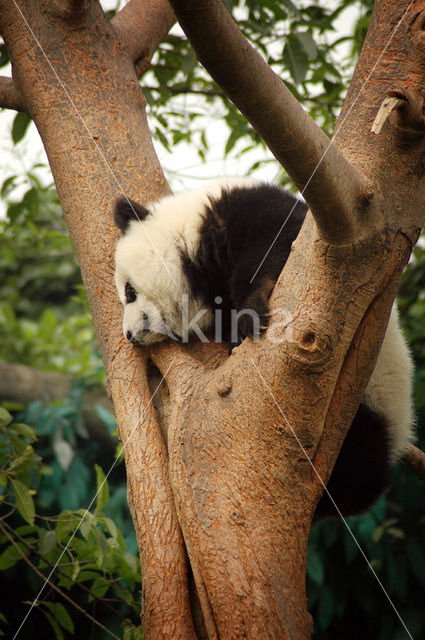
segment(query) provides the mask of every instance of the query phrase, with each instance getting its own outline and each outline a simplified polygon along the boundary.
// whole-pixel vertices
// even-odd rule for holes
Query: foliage
[[[313,527],[310,537],[307,575],[308,579],[309,608],[315,621],[315,640],[322,640],[343,637],[348,640],[362,639],[367,640],[401,640],[408,637],[402,623],[391,605],[390,598],[413,637],[423,637],[425,633],[425,620],[423,614],[423,591],[425,584],[425,550],[424,546],[425,524],[422,507],[425,497],[425,486],[409,472],[398,469],[394,486],[386,498],[382,498],[366,515],[347,519],[347,526],[340,520],[330,520],[319,522]],[[381,582],[381,586],[366,561],[366,557]]]
[[[372,1],[354,2],[350,0],[332,3],[322,1],[317,3],[268,0],[227,0],[225,4],[235,18],[242,32],[313,117],[329,135],[332,131],[335,118],[341,107],[353,68],[353,63],[358,53],[369,23]],[[213,142],[206,133],[208,121],[219,120],[227,126],[228,133],[224,148],[225,155],[235,151],[239,156],[255,148],[259,159],[252,164],[251,171],[270,161],[259,148],[264,145],[261,140],[197,62],[189,44],[179,30],[174,29],[159,47],[153,58],[151,66],[142,79],[152,131],[160,144],[168,151],[185,142],[196,148],[201,161],[205,160],[209,147]],[[336,36],[335,24],[343,11],[352,4],[358,7],[360,16],[351,34],[343,37]],[[346,52],[342,54],[341,45],[345,45]]]
[[[76,625],[92,626],[92,638],[120,637],[122,632],[128,640],[142,638],[138,619],[140,610],[140,568],[137,556],[129,553],[123,536],[114,519],[108,516],[109,484],[100,466],[96,466],[96,487],[90,504],[87,496],[89,472],[81,461],[77,469],[71,470],[72,464],[65,464],[56,444],[56,462],[46,463],[39,454],[39,440],[35,429],[15,419],[4,409],[0,408],[0,568],[3,585],[8,584],[7,592],[3,591],[0,632],[3,636],[10,629],[9,625],[22,622],[27,608],[22,608],[21,601],[32,602],[38,597],[32,614],[42,634],[51,637],[50,626],[58,640],[74,634]],[[65,491],[68,508],[55,515],[48,508],[58,499],[58,485]],[[88,509],[72,507],[72,487],[79,504],[88,503]],[[23,626],[20,637],[32,637],[33,622],[27,627]],[[45,429],[51,415],[41,415],[38,424]],[[52,482],[56,487],[53,497]],[[41,620],[44,615],[48,625]],[[96,621],[101,615],[102,623]]]
[[[17,314],[35,318],[48,306],[52,306],[64,316],[74,311],[71,296],[76,293],[75,286],[82,282],[78,266],[62,214],[58,197],[53,185],[44,186],[37,174],[37,165],[23,175],[12,175],[5,180],[0,191],[0,196],[7,206],[6,210],[7,220],[0,221],[0,268],[4,276],[0,283],[0,298],[12,306]]]
[[[0,341],[0,359],[28,364],[43,370],[56,370],[99,381],[103,380],[103,371],[100,357],[96,349],[96,340],[79,269],[61,211],[57,194],[53,185],[43,186],[34,169],[23,176],[11,176],[3,182],[0,195],[7,204],[7,220],[0,220],[0,270],[4,276],[0,282],[0,333],[9,338]],[[15,200],[13,196],[16,190],[27,188],[21,200]]]

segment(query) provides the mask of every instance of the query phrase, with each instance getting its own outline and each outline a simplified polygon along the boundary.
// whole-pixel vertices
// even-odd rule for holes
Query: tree
[[[11,0],[2,0],[0,28],[13,64],[13,81],[3,80],[0,104],[25,111],[34,119],[44,143],[83,273],[126,457],[129,498],[140,548],[144,580],[144,627],[150,638],[239,637],[308,638],[312,627],[305,605],[305,564],[307,537],[314,509],[324,488],[300,452],[300,444],[313,460],[320,477],[326,481],[371,372],[385,328],[398,280],[423,224],[423,131],[422,100],[423,14],[419,3],[377,1],[374,16],[332,143],[307,116],[292,95],[246,43],[220,3],[172,0],[172,5],[197,54],[230,99],[240,108],[307,198],[312,213],[273,293],[272,306],[287,309],[295,320],[282,345],[244,343],[229,359],[219,345],[165,345],[137,355],[121,336],[121,310],[114,291],[112,254],[116,236],[111,219],[113,202],[120,191],[137,200],[151,200],[168,190],[152,146],[134,66],[142,69],[175,18],[166,3],[130,2],[110,24],[98,5],[90,0],[27,1],[22,7]],[[388,91],[392,100],[383,114],[384,126],[378,136],[369,132]],[[148,379],[148,362],[152,360],[164,379]],[[376,66],[370,82],[371,59]]]

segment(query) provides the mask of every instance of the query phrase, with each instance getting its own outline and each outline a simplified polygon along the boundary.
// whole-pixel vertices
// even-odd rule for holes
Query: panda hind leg
[[[365,405],[361,404],[343,444],[327,486],[328,491],[339,510],[344,516],[357,515],[367,510],[390,486],[392,474],[392,467],[390,463],[390,450],[388,440],[388,427],[383,417],[378,415]],[[328,494],[324,492],[315,512],[315,520],[330,516],[338,516],[339,514]]]

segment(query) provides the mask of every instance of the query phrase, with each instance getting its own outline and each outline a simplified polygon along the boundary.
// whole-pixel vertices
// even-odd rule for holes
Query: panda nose
[[[131,331],[127,331],[126,336],[127,340],[131,342],[135,341],[134,340],[133,335]]]

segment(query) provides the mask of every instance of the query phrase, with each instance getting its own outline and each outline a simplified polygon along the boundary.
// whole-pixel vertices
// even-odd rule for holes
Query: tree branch
[[[306,199],[311,208],[323,236],[333,243],[347,243],[358,237],[360,228],[359,207],[367,204],[373,193],[366,181],[338,150],[314,122],[279,78],[245,39],[222,3],[215,0],[169,0],[180,23],[191,43],[198,58],[218,84],[249,121],[265,142],[277,159],[284,167]]]
[[[408,448],[401,461],[401,465],[405,467],[414,473],[417,477],[423,481],[425,481],[425,453],[419,449],[415,446],[411,444]]]
[[[4,76],[0,76],[0,108],[12,109],[17,111],[26,112],[24,100],[22,95],[16,86],[13,79]]]
[[[118,34],[119,38],[135,65],[138,76],[142,75],[149,66],[151,58],[160,43],[164,38],[175,21],[175,16],[167,0],[131,0],[111,21]]]

